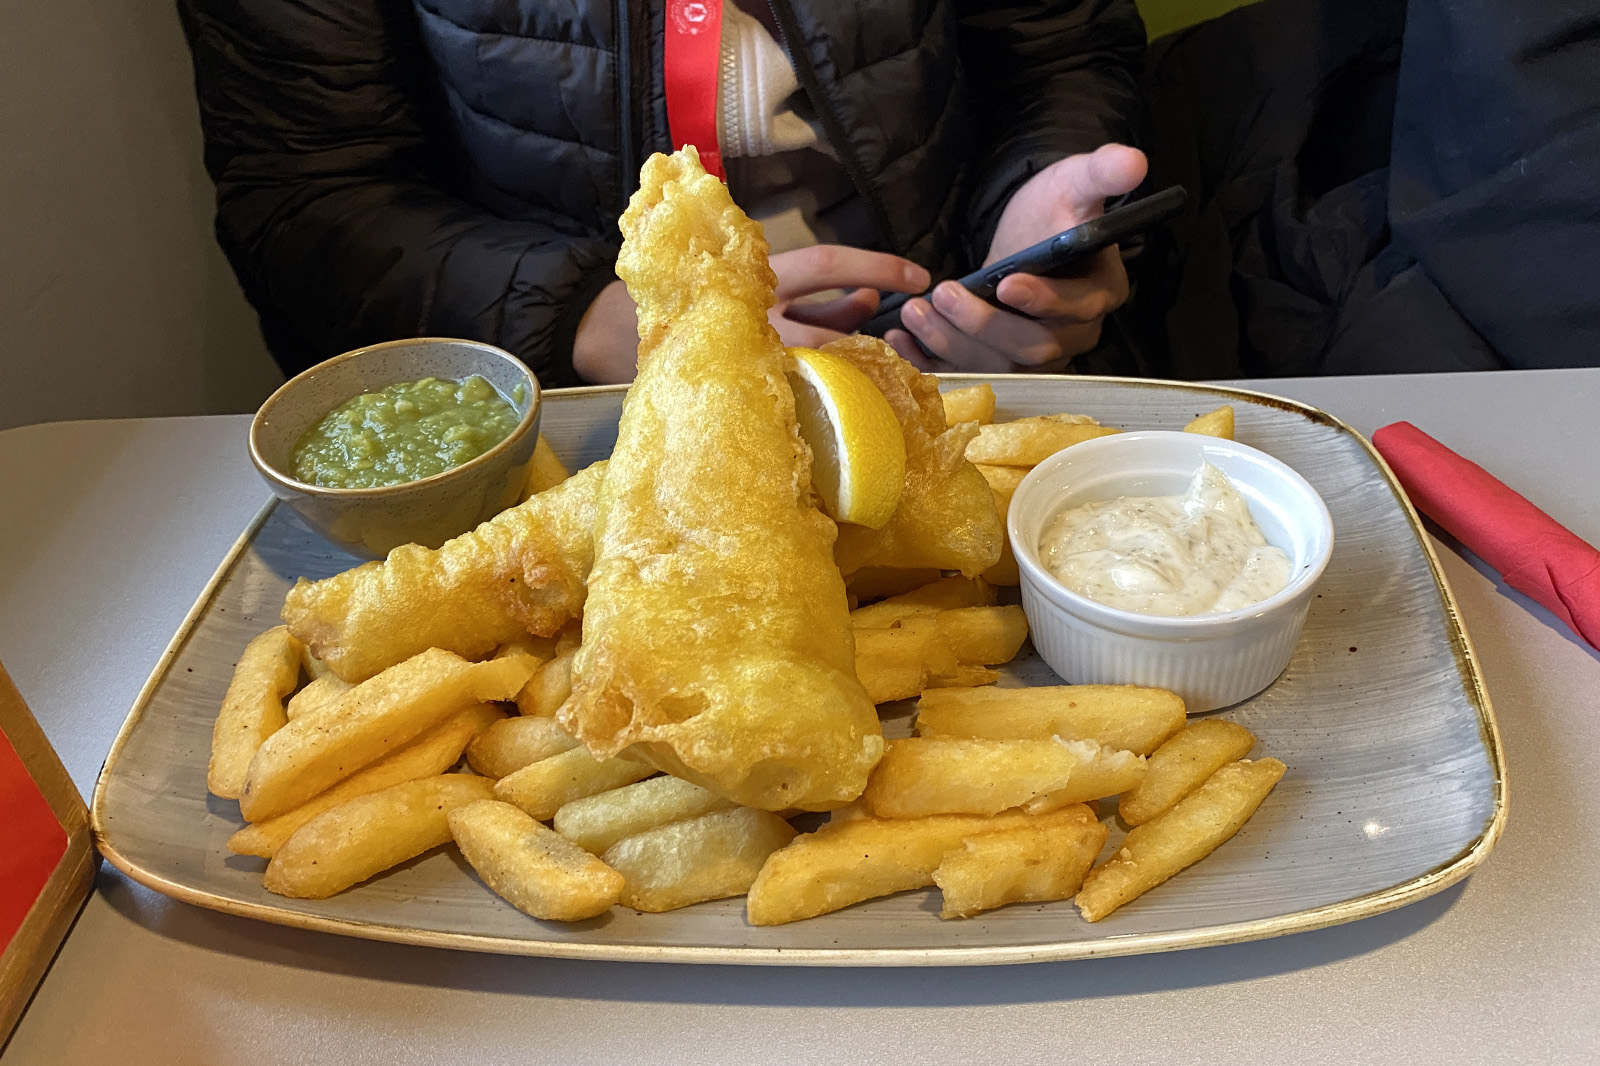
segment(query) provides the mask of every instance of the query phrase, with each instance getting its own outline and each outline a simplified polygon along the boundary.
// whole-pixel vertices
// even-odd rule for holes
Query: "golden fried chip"
[[[777,814],[748,808],[735,808],[663,825],[623,839],[606,850],[602,859],[626,878],[620,902],[636,910],[653,913],[669,911],[704,901],[745,894],[769,856],[793,840],[796,831]]]
[[[1145,773],[1144,757],[1104,747],[1092,741],[919,738],[888,741],[883,759],[873,774],[862,800],[880,818],[915,818],[936,814],[993,814],[1048,796],[1050,809],[1118,793],[1132,787]]]
[[[857,816],[829,822],[813,833],[803,834],[770,856],[748,891],[747,918],[753,926],[777,925],[813,917],[873,898],[933,884],[932,875],[948,853],[972,835],[1023,826],[1094,818],[1086,808],[1081,811],[1070,809],[1034,816],[1011,810],[994,816],[944,815],[912,820],[895,820]]]
[[[292,720],[308,712],[319,710],[335,702],[353,687],[330,672],[312,680],[291,698],[285,706],[285,713],[288,720]]]
[[[395,548],[384,562],[371,562],[315,583],[301,579],[287,596],[282,614],[291,631],[342,679],[356,683],[431,647],[478,659],[521,633],[552,634],[581,610],[593,554],[594,508],[605,465],[599,462],[561,484],[503,513],[433,551],[414,544]]]
[[[459,807],[449,814],[449,827],[464,857],[490,888],[522,912],[546,920],[576,921],[601,915],[618,900],[625,884],[622,876],[599,860],[509,803],[489,800]]]
[[[288,722],[282,699],[295,689],[301,667],[302,645],[281,625],[254,638],[241,655],[214,725],[207,779],[208,790],[221,798],[238,798],[243,790],[251,761],[262,744]]]
[[[1022,607],[1015,605],[959,608],[937,612],[935,616],[941,635],[963,665],[990,665],[1006,663],[1015,658],[1029,634],[1028,623]]]
[[[570,478],[570,472],[557,456],[544,435],[540,433],[537,437],[535,449],[528,465],[526,479],[519,498],[522,502],[560,484]]]
[[[1107,837],[1108,830],[1080,804],[1072,810],[1084,812],[1088,817],[1020,826],[966,838],[961,847],[948,851],[931,876],[944,895],[940,918],[966,917],[1015,902],[1042,902],[1070,898],[1077,892]]]
[[[1075,899],[1085,920],[1096,922],[1206,856],[1238,832],[1286,771],[1283,762],[1269,758],[1255,761],[1239,761],[1219,769],[1205,783],[1166,812],[1131,830],[1112,858],[1090,873]]]
[[[734,807],[732,802],[698,785],[666,774],[568,802],[554,814],[553,825],[556,830],[590,852],[600,854],[622,839],[665,825]]]
[[[356,797],[376,792],[406,781],[439,775],[455,766],[471,739],[504,718],[503,712],[490,703],[475,704],[433,726],[400,749],[343,780],[304,803],[278,816],[242,828],[226,842],[233,853],[271,857],[300,826],[319,814]]]
[[[490,797],[492,781],[467,774],[450,774],[410,781],[358,797],[318,814],[295,831],[277,850],[264,874],[263,887],[276,894],[298,898],[323,899],[451,840],[448,816],[453,808]]]
[[[927,691],[919,703],[916,730],[919,736],[972,737],[994,739],[1041,739],[1053,736],[1092,740],[1112,748],[1148,755],[1186,724],[1185,707],[1182,698],[1167,690],[1135,686],[1079,685],[1023,688]]]
[[[579,745],[531,764],[501,779],[495,786],[495,797],[516,806],[540,821],[550,820],[562,806],[576,800],[636,782],[652,775],[655,770],[641,761],[623,757],[599,759]]]
[[[1225,405],[1206,414],[1198,416],[1189,422],[1184,428],[1185,432],[1207,435],[1230,440],[1234,439],[1234,408],[1230,405]]]
[[[272,735],[254,755],[239,803],[245,819],[256,822],[284,813],[346,777],[403,746],[432,725],[474,703],[509,699],[531,676],[530,659],[520,656],[472,664],[449,652],[435,649],[422,653],[349,690],[338,702],[315,713],[302,715]]]
[[[996,591],[984,580],[950,576],[851,611],[851,625],[856,628],[886,628],[908,616],[937,610],[967,607],[992,606],[996,603]]]
[[[1087,422],[1042,420],[1023,420],[980,427],[978,435],[966,448],[965,455],[971,463],[1031,467],[1057,452],[1084,441],[1121,432],[1120,430]]]
[[[917,696],[939,678],[956,680],[960,664],[948,643],[941,634],[937,617],[933,615],[914,615],[905,618],[893,627],[881,629],[860,629],[855,632],[855,666],[857,675],[871,700],[876,703]]]
[[[572,689],[572,664],[576,653],[575,649],[562,651],[541,667],[537,673],[517,696],[516,701],[520,712],[523,716],[553,718],[561,706],[570,696]]]
[[[1137,786],[1119,798],[1119,815],[1130,825],[1142,824],[1165,812],[1212,776],[1218,769],[1247,755],[1255,743],[1255,736],[1243,726],[1222,719],[1209,719],[1191,724],[1167,740],[1149,758],[1147,775]]]
[[[885,598],[903,594],[937,581],[942,577],[939,569],[927,568],[902,569],[890,567],[869,566],[857,570],[848,575],[846,581],[847,591],[854,604],[868,604]]]
[[[952,425],[964,422],[976,422],[980,424],[993,423],[996,406],[996,397],[991,384],[985,383],[978,385],[948,390],[941,393],[947,424]]]
[[[498,779],[508,776],[527,766],[576,747],[577,743],[553,718],[517,717],[497,722],[478,735],[466,749],[468,763],[474,771],[487,777]]]

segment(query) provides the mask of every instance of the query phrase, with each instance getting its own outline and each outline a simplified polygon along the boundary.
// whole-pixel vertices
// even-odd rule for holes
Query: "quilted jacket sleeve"
[[[590,301],[614,276],[615,241],[568,220],[514,221],[494,216],[451,194],[435,143],[426,130],[428,78],[409,2],[398,0],[180,0],[180,11],[194,58],[208,169],[217,187],[217,236],[261,320],[270,348],[288,372],[363,343],[416,335],[460,336],[496,344],[522,357],[549,386],[573,383],[571,348],[578,321]]]
[[[979,0],[960,0],[961,49],[981,123],[976,185],[968,204],[967,228],[968,254],[974,262],[982,262],[1003,208],[1017,188],[1040,169],[1065,156],[1090,151],[1109,142],[1137,144],[1141,103],[1137,78],[1145,47],[1145,30],[1133,0],[1040,0],[996,3]]]

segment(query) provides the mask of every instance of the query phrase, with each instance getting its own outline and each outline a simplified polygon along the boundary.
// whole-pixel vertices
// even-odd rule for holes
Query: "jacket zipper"
[[[865,202],[880,240],[887,249],[897,255],[902,252],[883,206],[873,191],[863,165],[824,92],[819,78],[806,50],[790,0],[768,0],[769,7],[784,38],[783,43],[793,65],[798,80],[819,117],[827,137],[858,194]]]
[[[623,211],[625,210],[640,169],[634,131],[632,71],[632,44],[630,30],[630,0],[616,0],[616,61],[618,66],[617,89],[619,108],[619,145],[620,175],[619,189]]]

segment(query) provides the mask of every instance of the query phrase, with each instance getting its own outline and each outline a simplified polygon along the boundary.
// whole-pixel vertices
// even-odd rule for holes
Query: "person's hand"
[[[879,290],[910,293],[926,291],[931,279],[927,270],[912,261],[884,253],[838,245],[819,245],[773,255],[769,262],[777,278],[777,303],[769,312],[769,319],[786,346],[814,348],[855,330],[875,313],[879,303]],[[826,301],[812,301],[806,297],[835,290],[847,290],[844,295]]]
[[[906,329],[889,331],[885,339],[920,369],[1004,373],[1048,369],[1090,349],[1098,342],[1103,317],[1127,300],[1128,281],[1116,246],[1101,251],[1067,278],[1051,279],[1016,273],[1002,280],[995,295],[1018,314],[995,308],[952,281],[935,286],[930,298],[909,300],[900,313]],[[1147,166],[1143,153],[1124,145],[1105,145],[1093,153],[1064,158],[1039,172],[1017,190],[1003,210],[984,265],[1026,248],[1102,213],[1105,199],[1132,191],[1144,178]]]
[[[820,245],[773,255],[769,262],[777,278],[777,303],[769,312],[769,320],[786,346],[817,347],[856,329],[876,311],[880,291],[923,292],[932,280],[925,269],[910,261],[893,255],[838,245]],[[637,370],[637,310],[622,281],[617,281],[604,288],[585,312],[574,339],[573,366],[579,375],[591,383],[631,382]],[[807,297],[836,290],[848,290],[844,295],[826,301],[811,301]]]

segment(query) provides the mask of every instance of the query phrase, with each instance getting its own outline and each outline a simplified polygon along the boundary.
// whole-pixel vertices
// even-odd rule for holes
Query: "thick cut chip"
[[[1006,663],[1015,658],[1029,633],[1028,624],[1022,607],[1015,605],[960,608],[938,612],[936,617],[940,633],[961,663],[971,665],[990,665]]]
[[[1284,763],[1267,757],[1253,762],[1245,760],[1220,768],[1203,785],[1162,815],[1132,829],[1111,859],[1090,873],[1075,899],[1085,920],[1096,922],[1206,856],[1237,833],[1284,774]]]
[[[250,762],[262,744],[288,722],[283,700],[294,689],[301,669],[303,646],[282,626],[267,630],[249,643],[241,655],[214,726],[207,782],[210,791],[221,798],[238,798],[244,788]]]
[[[493,704],[476,704],[442,721],[390,755],[374,763],[300,805],[273,818],[243,827],[228,840],[227,846],[231,852],[270,858],[300,826],[319,814],[356,797],[376,792],[403,782],[442,774],[456,765],[471,739],[505,717]]]
[[[941,396],[947,423],[953,425],[964,422],[976,422],[980,424],[993,423],[996,406],[996,396],[991,385],[984,383],[978,385],[944,391]]]
[[[490,800],[460,807],[451,812],[448,825],[464,857],[490,888],[522,912],[546,920],[576,921],[599,916],[617,902],[625,885],[623,877],[600,860],[509,803]]]
[[[853,604],[865,604],[909,592],[937,581],[942,577],[939,569],[927,568],[902,569],[889,567],[870,566],[857,570],[847,576],[846,587]]]
[[[639,308],[639,373],[627,397],[597,510],[594,564],[584,616],[584,640],[573,663],[573,693],[559,713],[564,726],[601,758],[633,748],[659,768],[755,808],[823,810],[857,797],[881,751],[881,729],[873,706],[857,679],[844,585],[831,553],[837,527],[817,509],[810,481],[810,453],[798,433],[786,352],[767,319],[775,285],[760,227],[734,205],[724,184],[704,172],[692,147],[648,161],[621,225],[625,239],[616,267]]]
[[[527,468],[526,479],[520,497],[522,501],[555,487],[570,478],[570,472],[557,456],[544,435],[540,433],[537,437],[535,449]]]
[[[1243,726],[1222,719],[1209,719],[1191,725],[1175,734],[1149,756],[1147,776],[1136,787],[1119,798],[1119,815],[1130,825],[1142,824],[1165,812],[1211,777],[1218,769],[1247,755],[1255,743],[1255,735]]]
[[[442,648],[467,658],[481,658],[520,633],[552,634],[582,610],[586,578],[592,564],[595,504],[605,464],[599,463],[432,551],[415,544],[396,547],[384,562],[371,562],[315,583],[301,579],[287,596],[282,615],[292,631],[344,681],[360,682],[429,648]]]
[[[933,884],[933,873],[946,855],[970,836],[1027,825],[1094,819],[1088,809],[1067,809],[1034,816],[1011,810],[995,816],[945,815],[913,820],[893,820],[856,816],[829,822],[813,833],[802,835],[770,856],[748,892],[747,919],[755,926],[777,925],[813,917],[873,898]]]
[[[848,575],[863,567],[936,568],[961,571],[966,576],[975,576],[998,562],[1005,534],[987,486],[964,454],[979,428],[971,423],[948,426],[936,377],[920,373],[878,338],[854,335],[831,341],[820,350],[848,359],[874,381],[899,419],[906,444],[906,474],[900,504],[886,526],[875,530],[849,526],[841,527],[835,553],[840,570]]]
[[[1112,748],[1148,755],[1186,724],[1185,707],[1182,698],[1167,690],[1134,686],[1081,685],[1052,687],[948,689],[926,692],[918,705],[917,735],[998,739],[1041,739],[1056,735],[1071,740],[1093,740]]]
[[[559,809],[570,802],[642,780],[655,772],[652,767],[634,759],[623,757],[598,759],[586,748],[578,746],[531,764],[501,779],[495,786],[495,798],[515,805],[542,822],[552,819]]]
[[[1031,467],[1059,451],[1087,440],[1118,433],[1118,429],[1095,424],[1091,421],[1064,421],[1068,417],[1081,419],[1085,416],[1040,416],[1039,418],[982,426],[977,436],[966,448],[965,457],[973,463]]]
[[[907,617],[938,610],[996,605],[996,592],[990,585],[981,579],[952,577],[941,579],[909,591],[851,611],[851,623],[856,628],[886,628]]]
[[[497,722],[473,739],[466,749],[468,763],[474,771],[487,777],[498,779],[508,776],[532,764],[576,747],[577,743],[553,718],[517,717]]]
[[[861,800],[880,818],[914,818],[945,813],[992,814],[1048,796],[1050,809],[1119,793],[1133,787],[1145,774],[1144,757],[1104,747],[1093,741],[912,738],[890,742]]]
[[[622,839],[665,825],[734,807],[732,802],[691,782],[664,775],[568,802],[554,814],[553,825],[557,831],[593,853],[600,854]]]
[[[561,652],[540,668],[538,672],[517,696],[517,705],[522,716],[553,718],[561,706],[572,695],[572,665],[577,649]]]
[[[1225,405],[1206,414],[1198,416],[1184,427],[1184,431],[1232,440],[1234,436],[1234,408],[1230,405]]]
[[[913,697],[935,684],[975,684],[992,682],[998,675],[989,674],[975,678],[963,672],[961,664],[940,630],[937,615],[928,614],[907,617],[891,628],[857,630],[855,634],[857,675],[873,703]]]
[[[636,910],[655,913],[746,893],[770,855],[788,844],[797,835],[794,829],[775,813],[747,808],[736,808],[664,825],[621,840],[604,852],[603,861],[625,877],[621,903]]]
[[[1078,890],[1109,834],[1106,826],[1090,817],[1022,826],[966,838],[962,846],[947,853],[931,877],[943,894],[942,918],[966,917],[1015,902],[1043,902],[1071,898]],[[1073,810],[1089,811],[1081,805]]]
[[[282,814],[357,771],[398,749],[444,718],[475,703],[510,699],[532,674],[532,661],[524,655],[472,664],[447,651],[435,649],[420,654],[351,689],[339,701],[315,713],[302,715],[274,734],[255,754],[239,804],[246,820],[256,822]]]
[[[323,899],[451,840],[448,815],[454,808],[490,797],[492,781],[467,774],[449,774],[401,783],[374,793],[359,796],[319,814],[296,830],[275,853],[264,874],[263,887],[276,894],[298,898]]]
[[[336,702],[354,686],[341,680],[330,672],[314,679],[293,696],[284,707],[288,720],[292,720],[308,712],[319,710]]]

